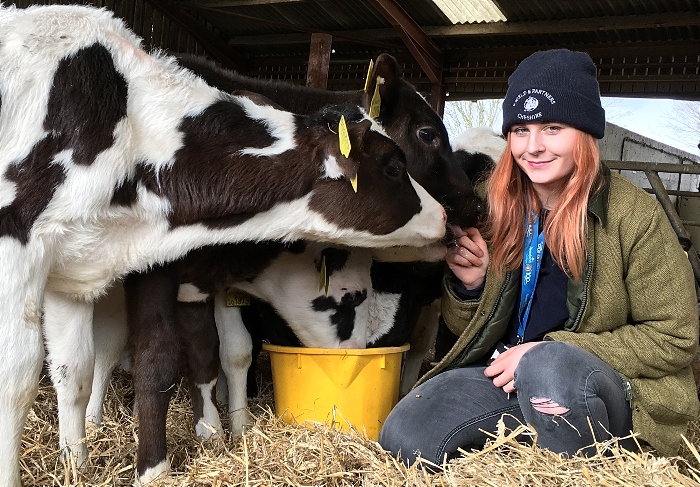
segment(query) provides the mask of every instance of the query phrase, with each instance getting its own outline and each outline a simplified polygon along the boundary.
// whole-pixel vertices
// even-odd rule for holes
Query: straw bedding
[[[517,442],[519,435],[528,434],[526,426],[494,436],[482,452],[465,452],[463,457],[448,463],[442,473],[434,474],[415,466],[409,468],[355,431],[341,433],[332,427],[320,425],[311,428],[283,423],[274,415],[271,385],[264,354],[261,358],[263,368],[259,380],[263,385],[260,396],[249,404],[256,421],[242,438],[211,441],[203,444],[194,440],[190,403],[184,382],[179,386],[168,416],[168,439],[172,472],[168,478],[149,484],[155,487],[178,486],[438,486],[700,486],[700,455],[695,448],[700,442],[700,422],[689,427],[687,443],[677,458],[655,457],[652,452],[632,453],[619,449],[614,443],[598,444],[600,454],[593,458],[563,459],[549,452]],[[48,379],[43,379],[37,401],[27,420],[22,443],[21,473],[24,486],[127,486],[132,484],[138,427],[133,418],[133,392],[128,374],[116,371],[107,395],[104,424],[99,428],[90,429],[86,440],[90,451],[89,463],[80,470],[73,464],[59,460],[55,393]],[[226,414],[220,409],[226,429]]]

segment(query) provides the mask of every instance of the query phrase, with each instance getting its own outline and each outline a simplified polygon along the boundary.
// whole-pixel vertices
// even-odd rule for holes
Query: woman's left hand
[[[516,391],[514,384],[514,373],[522,356],[529,350],[542,342],[530,342],[514,346],[499,354],[493,362],[484,371],[485,375],[493,380],[493,384],[497,387],[501,388],[507,393],[511,393]]]

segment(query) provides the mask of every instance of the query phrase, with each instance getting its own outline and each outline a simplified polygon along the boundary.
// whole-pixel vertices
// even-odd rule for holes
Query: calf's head
[[[472,183],[454,158],[445,126],[438,115],[412,86],[400,76],[398,63],[395,58],[387,54],[382,54],[377,59],[368,82],[368,98],[373,98],[377,83],[379,83],[378,93],[381,101],[378,119],[389,135],[406,153],[408,173],[445,207],[450,222],[463,227],[473,226],[483,210],[481,201],[474,194]]]
[[[317,130],[312,133],[319,151],[323,152],[325,173],[312,193],[310,207],[322,213],[330,220],[344,227],[377,233],[404,232],[401,228],[394,230],[398,225],[407,228],[419,228],[425,224],[424,231],[419,231],[423,244],[439,239],[443,232],[438,228],[445,223],[446,215],[432,197],[407,172],[405,155],[396,143],[390,139],[377,123],[367,118],[365,113],[355,105],[343,105],[327,107],[311,117]],[[339,129],[338,134],[335,129],[341,125],[341,116],[347,128],[347,144],[350,148],[349,154],[344,155],[339,140],[344,137]],[[417,238],[411,244],[422,245]]]

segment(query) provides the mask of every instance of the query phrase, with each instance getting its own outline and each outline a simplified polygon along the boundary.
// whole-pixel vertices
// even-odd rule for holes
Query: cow
[[[404,153],[359,107],[343,106],[304,116],[282,110],[261,96],[248,93],[229,94],[213,88],[166,56],[143,52],[140,39],[104,8],[58,6],[0,7],[0,276],[2,362],[0,375],[0,486],[20,486],[18,467],[22,426],[37,393],[45,340],[51,377],[59,393],[59,416],[86,407],[91,382],[74,384],[75,377],[91,377],[94,358],[92,331],[93,302],[116,278],[179,258],[194,248],[214,244],[268,240],[317,240],[364,247],[430,243],[444,237],[446,211],[406,173]],[[344,124],[353,151],[341,153],[338,135]],[[61,444],[82,462],[86,455],[85,445]],[[72,432],[65,437],[76,442],[84,436],[84,416]]]

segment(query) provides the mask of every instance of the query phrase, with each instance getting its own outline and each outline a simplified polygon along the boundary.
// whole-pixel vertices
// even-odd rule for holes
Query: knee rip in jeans
[[[569,408],[561,406],[555,402],[550,399],[546,398],[538,398],[534,397],[529,400],[531,404],[535,410],[544,414],[555,415],[563,415],[569,412]]]

